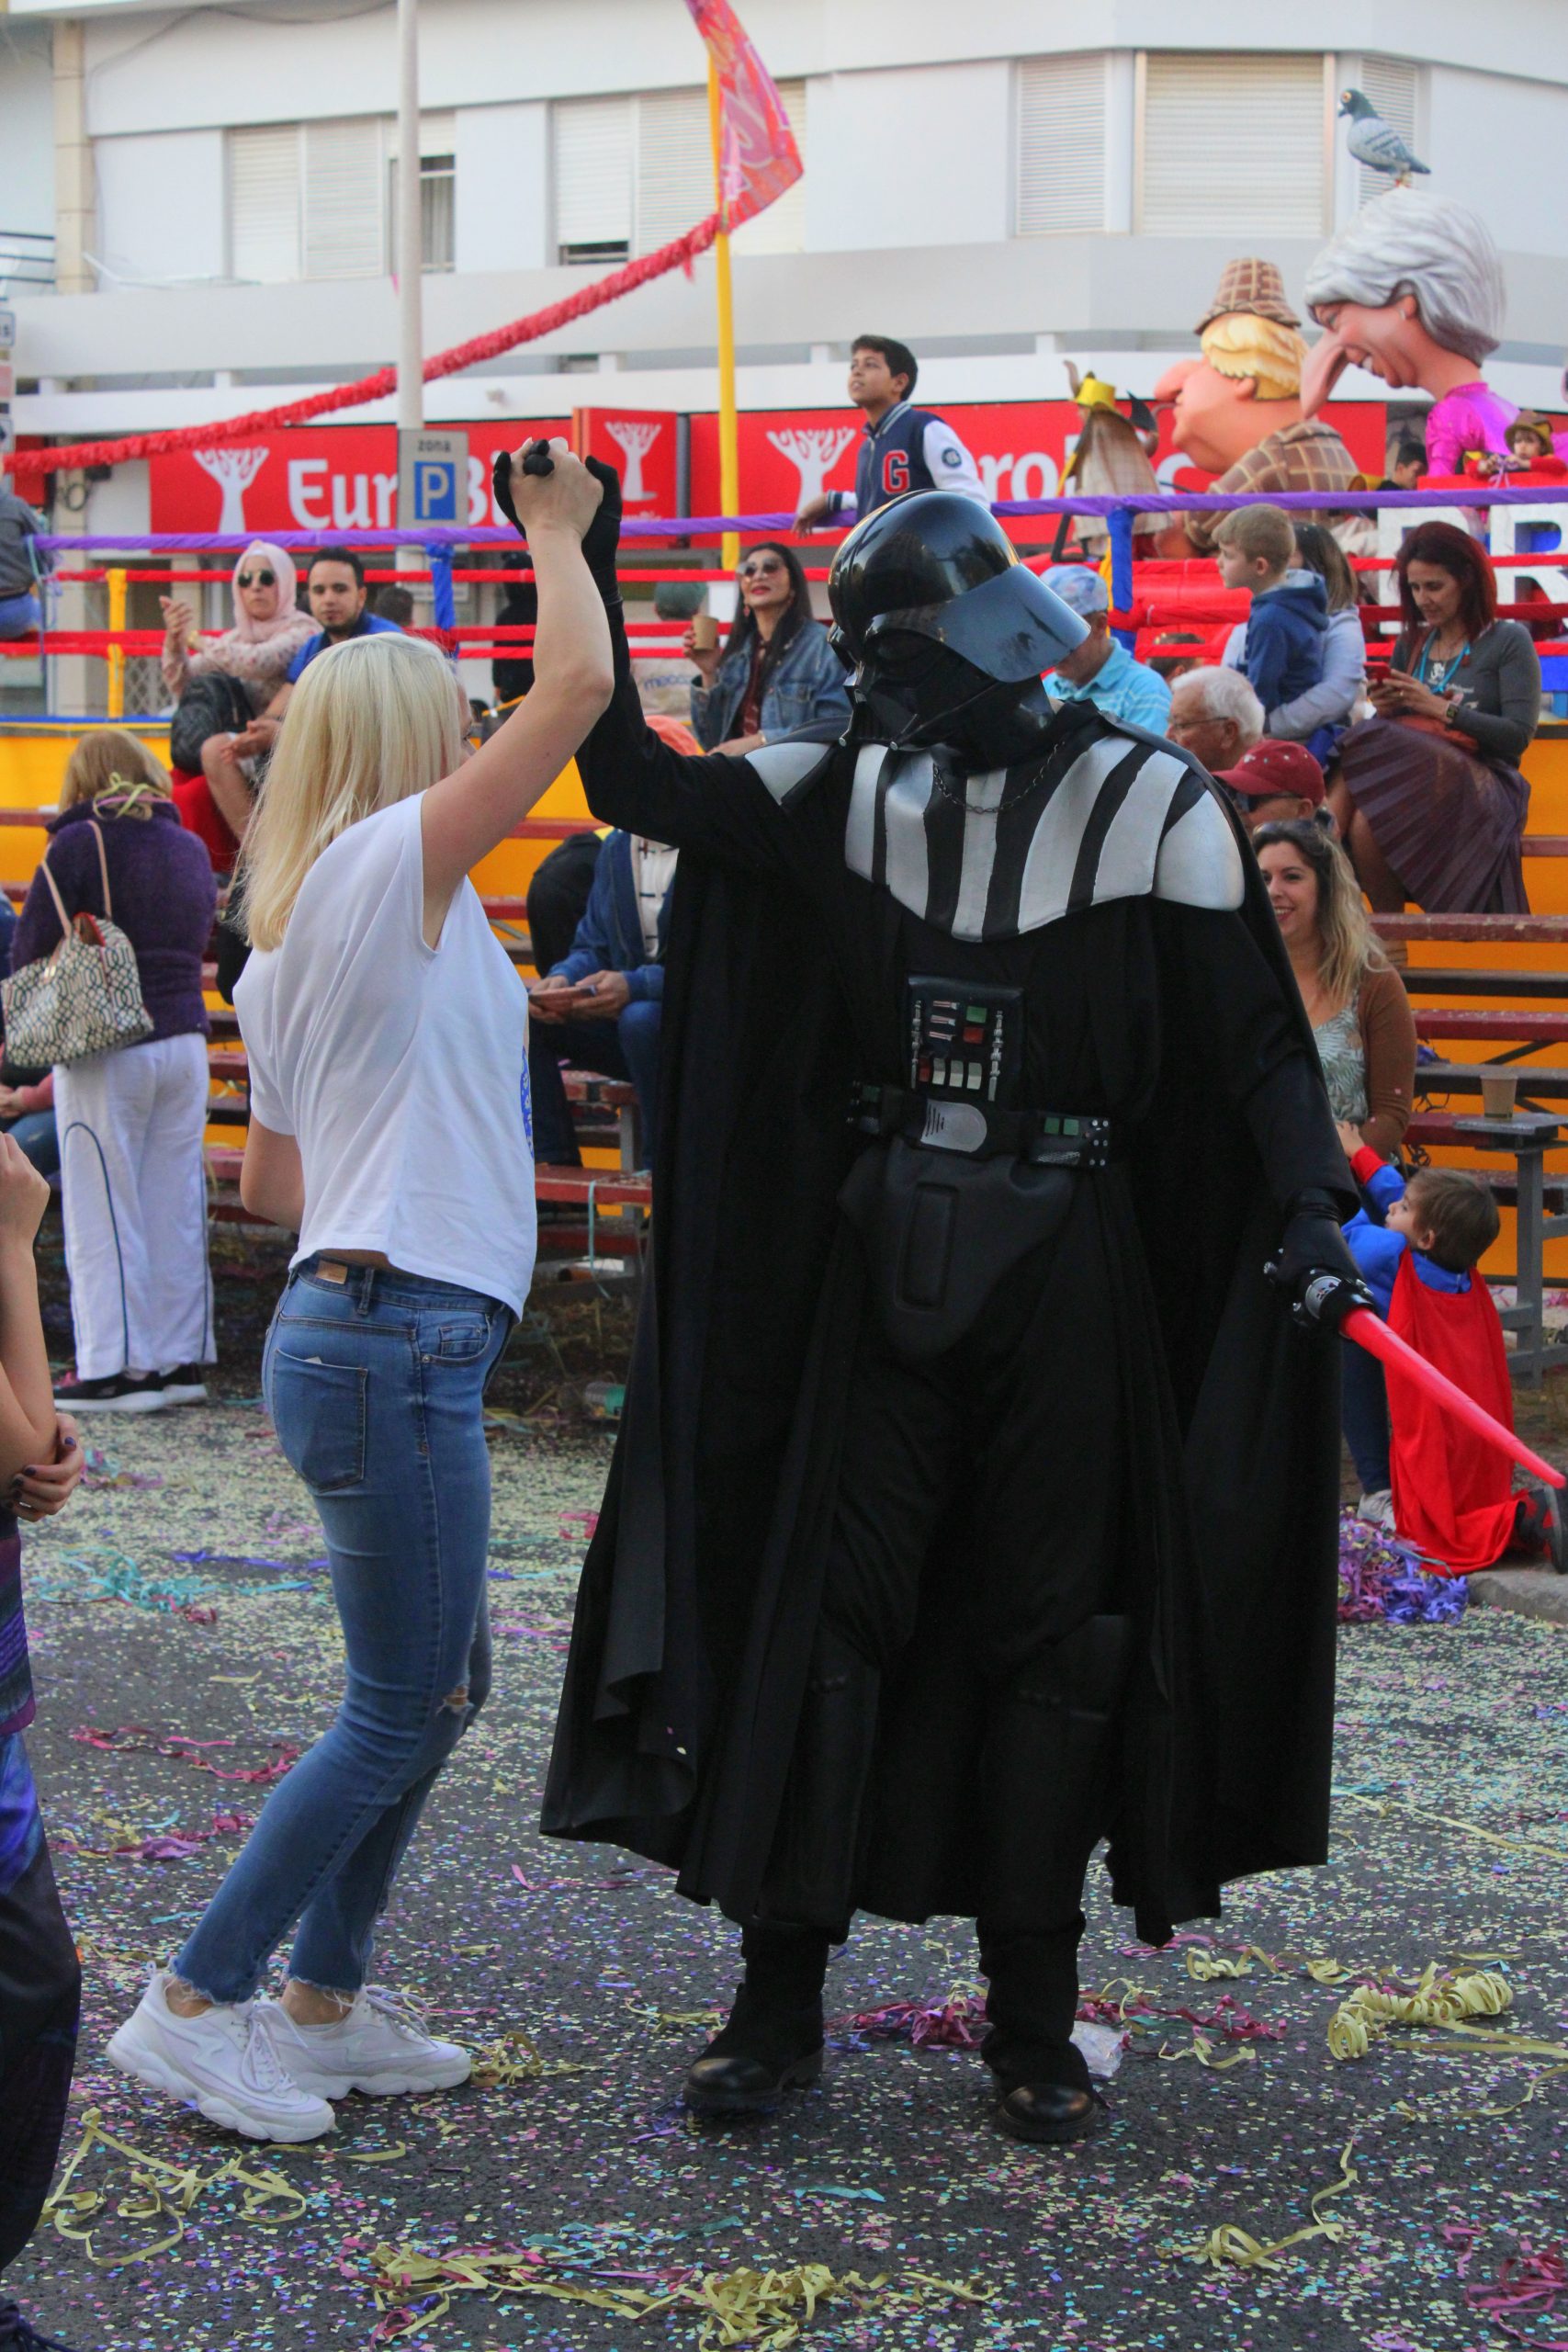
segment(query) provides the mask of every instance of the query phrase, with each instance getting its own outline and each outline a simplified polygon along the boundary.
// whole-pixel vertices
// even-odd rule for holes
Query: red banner
[[[847,406],[828,410],[742,413],[739,420],[739,512],[792,511],[820,490],[852,489],[862,427],[859,413]],[[1082,413],[1071,400],[942,405],[941,412],[973,454],[988,494],[995,501],[1057,496],[1063,470],[1078,434]],[[1345,440],[1359,468],[1376,482],[1383,473],[1386,412],[1382,402],[1336,402],[1324,413]],[[691,512],[710,514],[720,512],[717,421],[711,413],[691,419]],[[1164,412],[1160,447],[1155,460],[1161,489],[1174,492],[1208,489],[1212,477],[1190,466],[1169,446],[1170,413]],[[1028,528],[1037,537],[1038,518]]]
[[[320,530],[325,537],[348,529],[390,528],[396,524],[397,441],[391,425],[310,425],[278,430],[240,446],[178,451],[149,460],[152,532]],[[857,412],[848,408],[743,413],[739,419],[741,512],[791,511],[819,488],[852,488],[862,424]],[[948,405],[942,411],[972,451],[993,499],[1055,496],[1081,419],[1075,402],[1063,401]],[[579,412],[586,449],[615,464],[624,477],[627,514],[669,514],[676,505],[677,418],[672,413],[596,408]],[[572,437],[572,422],[513,418],[469,421],[469,522],[476,526],[502,524],[489,489],[494,454],[541,435]],[[1374,481],[1382,476],[1385,431],[1383,404],[1346,402],[1325,411],[1362,470]],[[719,512],[717,418],[704,413],[690,418],[690,512]],[[1163,444],[1156,460],[1162,489],[1201,491],[1209,481]]]
[[[320,530],[325,539],[347,530],[392,528],[397,524],[397,434],[391,424],[287,427],[244,445],[175,452],[150,458],[151,528],[154,533]],[[494,506],[490,480],[495,454],[540,435],[570,437],[568,419],[470,421],[468,522],[476,526],[505,526],[505,518]],[[673,461],[669,492],[673,497]]]
[[[677,513],[679,415],[675,413],[596,407],[573,410],[570,445],[578,457],[594,457],[615,467],[621,476],[623,505],[626,514],[662,517]]]

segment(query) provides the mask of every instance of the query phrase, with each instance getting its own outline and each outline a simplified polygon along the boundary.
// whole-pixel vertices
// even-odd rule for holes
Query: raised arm
[[[551,472],[525,474],[523,449],[513,455],[510,481],[515,515],[527,538],[539,598],[533,689],[498,732],[458,769],[425,792],[422,805],[425,938],[434,945],[453,895],[470,868],[511,832],[558,777],[608,701],[612,684],[610,645],[604,604],[584,560],[582,541],[601,501],[601,485],[559,440],[550,443]]]

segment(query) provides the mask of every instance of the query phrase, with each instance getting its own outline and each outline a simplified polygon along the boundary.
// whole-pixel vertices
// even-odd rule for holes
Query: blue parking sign
[[[419,430],[400,433],[400,450],[398,524],[402,530],[435,526],[460,526],[468,520],[468,453],[467,434]]]

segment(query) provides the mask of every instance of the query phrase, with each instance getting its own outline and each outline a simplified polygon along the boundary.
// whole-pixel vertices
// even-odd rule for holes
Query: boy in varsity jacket
[[[807,531],[830,519],[864,518],[893,498],[909,491],[947,490],[989,504],[972,456],[945,420],[910,403],[919,370],[914,354],[891,337],[862,336],[853,343],[848,382],[849,399],[865,413],[865,433],[857,461],[855,492],[826,492],[804,502],[796,517],[796,530]]]

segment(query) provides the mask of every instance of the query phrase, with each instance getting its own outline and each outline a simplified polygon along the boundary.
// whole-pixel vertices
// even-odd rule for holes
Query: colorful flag
[[[693,19],[716,67],[721,89],[722,156],[721,168],[721,229],[729,233],[768,207],[802,175],[803,164],[778,90],[728,0],[685,0]]]

